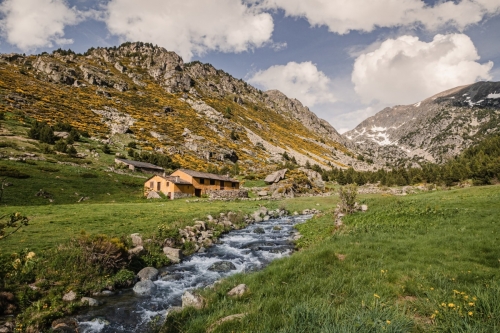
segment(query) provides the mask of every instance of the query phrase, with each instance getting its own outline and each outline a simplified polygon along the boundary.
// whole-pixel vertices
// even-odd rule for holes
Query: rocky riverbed
[[[275,259],[290,255],[293,251],[293,239],[298,236],[293,226],[305,221],[313,215],[279,216],[275,218],[265,217],[257,224],[250,224],[241,230],[234,230],[224,235],[212,246],[183,259],[180,263],[163,268],[159,270],[147,269],[140,272],[139,277],[142,281],[138,282],[133,290],[127,290],[111,296],[97,298],[101,305],[89,308],[75,318],[80,332],[94,333],[101,332],[147,332],[149,322],[155,318],[163,318],[171,311],[178,310],[180,306],[196,305],[196,294],[191,290],[206,287],[223,278],[238,273],[249,272],[261,269]]]

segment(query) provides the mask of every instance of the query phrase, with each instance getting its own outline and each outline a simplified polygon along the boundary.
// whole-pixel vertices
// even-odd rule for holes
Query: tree
[[[0,217],[0,240],[4,239],[10,236],[16,232],[24,226],[28,226],[30,220],[25,216],[21,215],[20,213],[16,212],[17,213],[12,213],[6,221],[2,221],[8,216],[6,215]]]
[[[357,185],[353,184],[348,184],[350,185],[343,186],[339,189],[340,207],[341,211],[344,213],[348,214],[354,212],[357,194]]]

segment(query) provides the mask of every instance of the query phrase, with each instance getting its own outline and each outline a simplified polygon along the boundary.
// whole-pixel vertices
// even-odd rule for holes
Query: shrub
[[[112,153],[111,152],[111,150],[109,146],[109,145],[105,144],[102,149],[103,153],[108,154]]]
[[[64,153],[66,152],[68,147],[66,141],[62,139],[60,139],[55,143],[54,148],[56,151]]]
[[[348,184],[350,185],[343,186],[339,189],[340,205],[341,211],[348,214],[354,212],[355,202],[356,202],[357,190],[357,185],[353,184]]]
[[[91,173],[82,173],[80,176],[83,178],[97,178],[99,177],[95,174]]]
[[[111,238],[105,235],[100,235],[90,236],[83,234],[76,242],[77,246],[81,249],[83,264],[96,266],[101,270],[105,272],[113,272],[123,268],[127,265],[128,255],[124,242],[118,238]]]

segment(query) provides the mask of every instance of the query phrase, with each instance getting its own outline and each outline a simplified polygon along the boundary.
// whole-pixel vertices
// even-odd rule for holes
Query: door
[[[195,189],[195,196],[197,197],[201,197],[201,189]]]
[[[161,189],[161,182],[158,182],[157,185],[157,191],[160,191]]]

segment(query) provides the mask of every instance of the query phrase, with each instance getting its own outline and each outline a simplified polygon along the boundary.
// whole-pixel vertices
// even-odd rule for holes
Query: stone
[[[90,306],[92,307],[100,305],[100,302],[97,300],[93,298],[87,297],[83,297],[82,296],[81,303],[87,303],[89,307]]]
[[[137,294],[142,296],[147,295],[151,295],[155,290],[156,292],[157,286],[150,280],[143,280],[145,281],[140,281],[133,286],[133,291]]]
[[[208,270],[218,272],[228,272],[232,270],[236,270],[236,267],[232,262],[228,261],[218,261],[220,262],[216,262],[209,267]]]
[[[72,291],[71,291],[67,293],[62,297],[63,301],[67,301],[70,302],[75,300],[77,296],[76,292]]]
[[[364,204],[362,205],[361,206],[361,211],[366,212],[368,210],[368,206]]]
[[[270,216],[269,215],[265,215],[263,218],[263,221],[269,221],[270,220]]]
[[[75,319],[69,318],[62,318],[54,321],[53,321],[51,325],[54,332],[59,332],[70,333],[77,332],[78,330],[78,323]]]
[[[277,183],[281,180],[285,178],[285,175],[288,170],[289,169],[283,169],[278,171],[277,171],[269,175],[265,178],[265,182],[269,184],[273,183]]]
[[[196,220],[195,225],[199,225],[201,228],[201,230],[206,230],[206,227],[205,222],[201,221],[197,221]]]
[[[181,256],[181,250],[179,249],[174,248],[170,247],[164,247],[163,250],[164,254],[166,255],[168,259],[175,263],[176,263],[180,262]]]
[[[257,229],[256,227],[253,231],[254,233],[259,234],[264,234],[265,232],[265,230],[263,228],[259,227]]]
[[[147,199],[161,199],[161,197],[158,193],[154,191],[150,191],[147,196]]]
[[[256,194],[259,196],[264,197],[262,196],[267,196],[268,194],[268,192],[263,190],[264,191],[260,191]]]
[[[197,309],[202,309],[204,306],[204,301],[202,297],[198,295],[192,293],[188,291],[186,291],[182,296],[182,308],[191,307],[193,307]]]
[[[159,272],[156,268],[150,267],[146,267],[139,271],[137,275],[140,280],[142,281],[149,280],[153,281],[157,279],[158,277]]]
[[[139,256],[145,254],[147,252],[144,248],[143,246],[137,246],[133,248],[128,250],[129,255],[135,256]]]
[[[135,246],[139,246],[143,245],[143,243],[141,235],[139,233],[135,233],[130,235],[132,242],[133,245]]]
[[[226,294],[229,296],[241,296],[248,291],[248,289],[247,285],[243,284],[240,284],[232,289]]]

